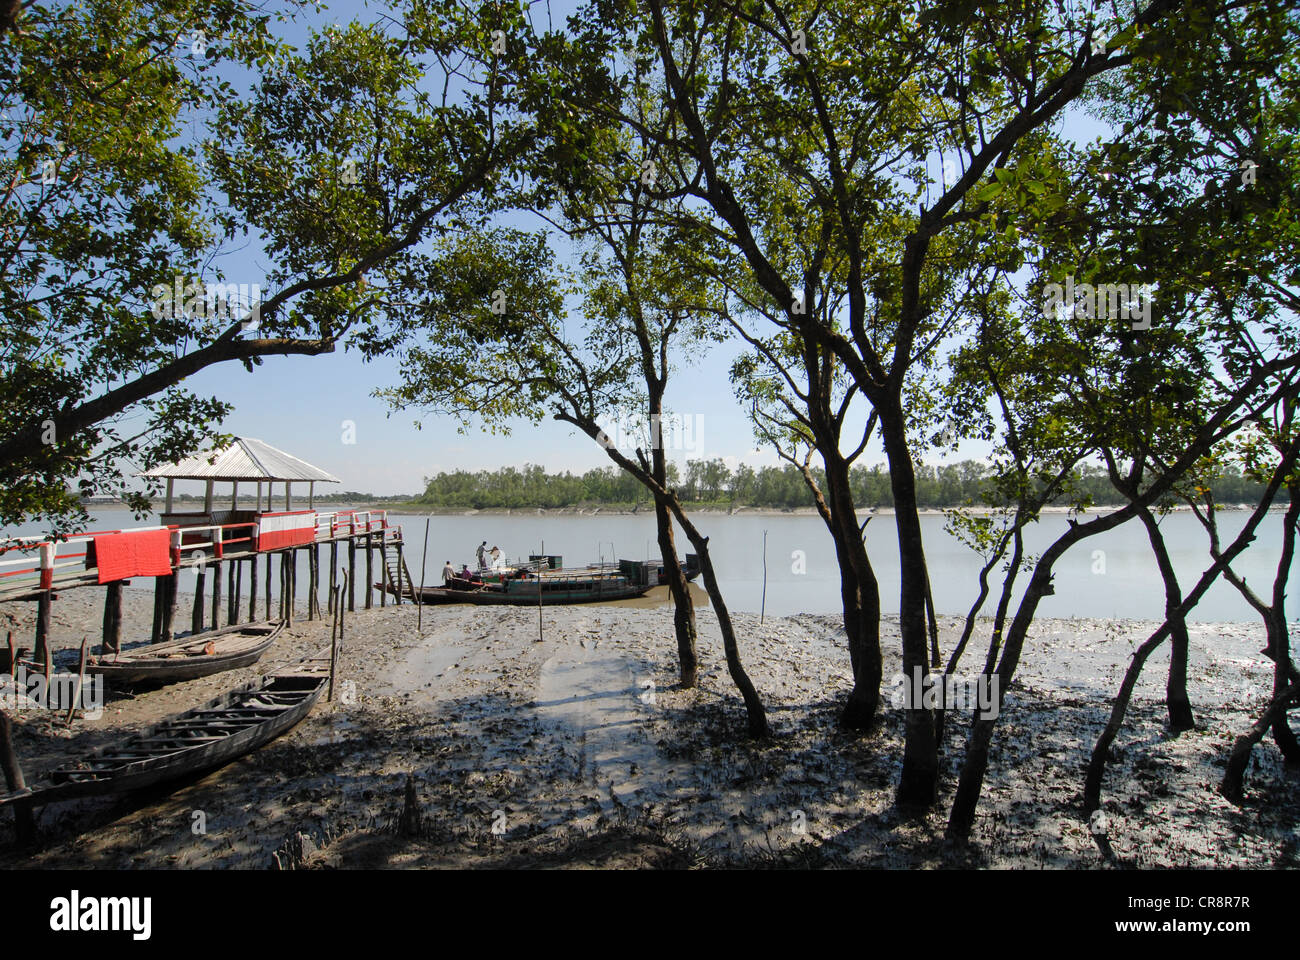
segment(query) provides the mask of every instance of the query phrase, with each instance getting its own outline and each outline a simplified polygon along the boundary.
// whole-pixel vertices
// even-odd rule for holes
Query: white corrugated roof
[[[174,463],[157,467],[139,475],[153,478],[237,481],[300,481],[341,482],[334,476],[304,461],[259,440],[251,438],[235,438],[231,445],[222,449],[198,454]]]

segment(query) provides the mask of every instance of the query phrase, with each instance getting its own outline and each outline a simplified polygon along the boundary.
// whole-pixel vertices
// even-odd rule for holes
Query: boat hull
[[[87,673],[102,675],[106,682],[119,686],[174,683],[203,677],[252,665],[259,660],[281,632],[282,623],[237,625],[189,637],[179,641],[141,648],[87,665]],[[217,647],[213,654],[189,653],[188,648],[200,648],[211,642]]]
[[[420,601],[424,604],[455,604],[539,606],[539,599],[536,590],[502,591],[487,587],[477,590],[466,590],[441,587],[426,587],[420,592]],[[540,600],[540,606],[554,606],[617,601],[641,597],[651,589],[651,585],[624,585],[616,586],[606,583],[599,589],[567,590],[560,588],[543,590]],[[414,598],[410,589],[403,591],[403,597]],[[389,593],[396,593],[395,588],[389,587]]]
[[[318,658],[303,665],[260,677],[200,706],[151,726],[126,740],[91,752],[76,765],[53,770],[49,784],[24,795],[10,795],[0,802],[26,802],[37,805],[74,798],[127,793],[216,769],[262,746],[293,728],[310,713],[329,681],[328,662]]]

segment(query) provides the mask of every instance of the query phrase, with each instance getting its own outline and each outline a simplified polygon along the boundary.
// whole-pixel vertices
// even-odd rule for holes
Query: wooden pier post
[[[105,606],[103,622],[103,639],[102,643],[104,652],[110,652],[115,653],[120,651],[120,644],[122,613],[122,597],[123,581],[111,581],[106,586]]]
[[[282,582],[282,604],[283,614],[282,618],[286,626],[292,627],[293,621],[293,588],[292,584],[293,572],[292,551],[281,551]]]
[[[213,564],[213,575],[211,609],[211,629],[215,630],[220,627],[222,600],[222,561],[216,560]]]
[[[181,550],[182,536],[179,530],[172,530],[169,539],[169,562],[172,572],[167,578],[165,601],[162,623],[161,638],[163,642],[171,642],[175,636],[175,618],[178,601],[179,581],[181,574]],[[120,601],[117,615],[120,622]]]
[[[11,722],[7,714],[0,710],[0,767],[3,771],[8,791],[12,793],[19,793],[27,790],[23,772],[12,746]],[[15,827],[16,837],[19,842],[25,844],[31,841],[35,834],[35,824],[32,806],[29,802],[18,801],[15,806]]]
[[[314,545],[306,549],[308,564],[308,593],[307,600],[309,621],[314,620],[318,610],[317,596],[318,574],[318,551]]]
[[[171,642],[175,637],[174,623],[178,597],[178,589],[179,569],[165,578],[164,591],[164,604],[162,615],[160,636],[161,642]]]
[[[240,559],[232,561],[230,610],[229,611],[229,623],[238,623],[242,598],[243,570],[243,561]]]
[[[257,620],[256,613],[256,609],[258,597],[258,559],[255,554],[250,560],[250,599],[248,616],[249,622],[254,622]]]
[[[214,551],[213,570],[212,617],[211,623],[214,630],[220,628],[220,621],[222,601],[222,563],[221,558],[223,554],[222,537],[223,532],[219,526],[213,532]]]
[[[271,621],[272,587],[272,580],[273,564],[272,553],[268,552],[265,558],[265,613],[267,621]]]
[[[338,553],[338,545],[336,540],[331,540],[330,545],[330,567],[328,589],[328,601],[329,613],[333,615],[337,599],[336,593],[337,581]]]
[[[355,537],[350,531],[348,543],[348,560],[347,583],[348,601],[347,606],[348,612],[355,612],[356,542]]]
[[[165,599],[165,590],[164,577],[154,577],[153,616],[151,628],[151,643],[157,644],[161,641],[163,610]]]
[[[373,604],[373,534],[367,531],[365,540],[366,558],[366,564],[365,609],[371,609]]]
[[[391,579],[388,572],[387,551],[387,540],[386,529],[381,529],[380,534],[380,552],[381,572],[380,607],[386,606],[386,600]]]
[[[49,640],[51,611],[50,607],[51,601],[51,590],[42,590],[38,598],[38,608],[35,632],[35,658],[38,662],[44,659]]]
[[[203,632],[205,616],[206,561],[201,561],[196,568],[195,592],[191,631],[194,635]]]

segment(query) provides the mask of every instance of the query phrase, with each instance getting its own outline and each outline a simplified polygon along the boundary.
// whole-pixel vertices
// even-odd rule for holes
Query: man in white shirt
[[[487,545],[487,541],[486,540],[481,543],[476,552],[478,567],[482,570],[486,565],[486,561],[485,557]]]
[[[442,572],[445,585],[450,585],[451,580],[455,578],[457,574],[453,566],[451,565],[450,560],[447,560]]]

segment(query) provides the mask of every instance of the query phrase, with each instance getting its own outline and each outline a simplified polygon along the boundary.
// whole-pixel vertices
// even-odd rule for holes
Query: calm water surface
[[[839,609],[838,571],[830,538],[819,516],[728,516],[709,513],[692,518],[707,536],[725,598],[735,610],[758,612],[763,602],[764,565],[766,560],[766,611],[773,614],[834,613]],[[405,556],[413,577],[419,581],[426,518],[429,522],[427,583],[436,582],[444,561],[473,564],[475,547],[484,539],[512,558],[540,552],[562,555],[568,567],[610,558],[646,559],[656,555],[653,515],[648,513],[633,515],[518,515],[434,516],[390,513],[390,522],[402,525],[406,541]],[[1163,590],[1143,528],[1135,520],[1077,545],[1056,564],[1055,595],[1043,599],[1038,612],[1047,617],[1163,618]],[[921,520],[938,612],[963,615],[977,595],[980,560],[971,550],[945,532],[943,516],[925,516]],[[1205,535],[1193,515],[1178,512],[1161,521],[1172,557],[1186,590],[1209,563]],[[867,527],[867,546],[881,586],[882,607],[889,614],[898,610],[899,568],[893,516],[879,515]],[[1255,542],[1233,567],[1262,593],[1269,594],[1280,550],[1282,514],[1275,511],[1261,525]],[[1257,616],[1233,588],[1218,582],[1194,611],[1193,619],[1205,621],[1249,621]],[[1067,528],[1064,516],[1049,516],[1026,531],[1027,550],[1039,553]],[[136,525],[123,510],[96,510],[94,530]],[[1228,544],[1248,518],[1245,511],[1220,516],[1221,541]],[[37,532],[31,526],[8,530],[6,534]],[[688,542],[678,534],[679,552],[687,553]]]

